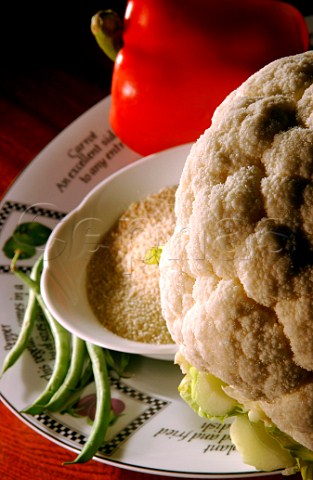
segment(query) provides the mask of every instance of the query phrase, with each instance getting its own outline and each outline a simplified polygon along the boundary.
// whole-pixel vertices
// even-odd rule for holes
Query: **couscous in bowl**
[[[178,184],[190,145],[183,145],[144,158],[120,170],[97,185],[83,200],[53,231],[47,244],[44,255],[44,267],[41,283],[42,295],[47,306],[58,322],[73,334],[85,340],[112,350],[142,355],[164,360],[173,360],[177,348],[170,338],[168,342],[165,334],[159,339],[147,334],[139,335],[115,331],[113,327],[108,328],[99,319],[92,301],[92,292],[95,292],[99,280],[95,279],[88,292],[88,283],[92,277],[90,273],[98,263],[97,252],[103,253],[107,248],[103,242],[107,236],[116,230],[117,222],[131,206],[141,220],[145,213],[149,216],[149,208],[158,202],[173,198],[171,189]],[[140,297],[140,291],[137,303],[132,300],[123,304],[119,309],[109,308],[113,319],[121,315],[121,308],[131,309],[130,314],[135,322],[139,314],[140,300],[145,299],[146,293]],[[116,293],[116,283],[110,270],[107,277],[111,283],[103,303],[113,302],[111,294]],[[129,277],[132,291],[128,296],[136,297],[138,292],[133,290],[137,280],[142,278],[143,288],[151,282],[142,276]],[[130,260],[135,266],[134,256],[126,258],[127,248],[119,254],[129,264]],[[132,247],[136,251],[136,233],[142,229],[134,225]],[[153,315],[148,314],[150,306],[143,314],[147,315],[147,325],[153,325]],[[161,203],[158,214],[167,215]],[[145,269],[158,268],[158,265],[144,265]],[[159,230],[156,235],[162,234],[162,224],[158,224]],[[143,331],[144,322],[142,321],[138,328]],[[100,281],[97,296],[102,289]],[[160,326],[156,325],[155,330],[160,332]],[[153,279],[155,289],[157,280]],[[144,203],[148,196],[148,204]],[[143,239],[139,236],[137,242]],[[101,270],[98,266],[98,276]],[[155,210],[151,215],[156,216]]]

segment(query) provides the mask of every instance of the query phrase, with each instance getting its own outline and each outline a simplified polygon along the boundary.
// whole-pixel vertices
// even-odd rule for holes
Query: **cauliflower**
[[[187,362],[201,372],[210,372],[250,401],[257,402],[269,420],[282,431],[307,448],[313,451],[313,51],[280,59],[260,70],[227,97],[214,114],[211,125],[192,147],[184,168],[176,195],[176,229],[163,251],[160,264],[160,285],[163,313],[170,332]]]

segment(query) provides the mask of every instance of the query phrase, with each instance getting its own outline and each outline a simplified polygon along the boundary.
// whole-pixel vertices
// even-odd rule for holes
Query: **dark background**
[[[91,17],[100,9],[113,7],[123,15],[125,7],[126,0],[64,0],[38,2],[33,0],[4,0],[0,8],[0,187],[8,189],[13,177],[19,173],[47,144],[84,112],[110,93],[113,64],[99,48],[90,30]]]
[[[93,80],[97,84],[107,90],[112,64],[99,49],[90,31],[90,20],[93,14],[102,8],[111,7],[123,14],[126,0],[78,0],[74,2],[70,0],[55,0],[51,2],[17,1],[7,0],[1,4],[0,15],[0,51],[2,79],[7,79],[18,76],[19,72],[32,70],[32,69],[46,66],[50,68],[61,67]],[[313,2],[308,0],[287,2],[296,6],[305,15],[313,14]],[[179,0],[176,1],[179,9]]]
[[[0,7],[0,95],[6,95],[8,91],[12,92],[12,82],[16,84],[16,89],[23,88],[23,78],[33,78],[35,82],[39,75],[38,82],[43,81],[42,76],[46,75],[48,84],[49,74],[53,76],[53,71],[63,70],[71,75],[77,75],[83,80],[89,82],[97,88],[103,88],[103,93],[107,94],[110,88],[110,81],[113,64],[102,52],[96,43],[90,30],[90,22],[92,15],[102,8],[112,7],[123,15],[126,0],[113,0],[109,2],[105,0],[79,0],[75,2],[66,0],[35,2],[31,0],[17,1],[5,0]]]
[[[90,30],[90,23],[92,15],[101,9],[111,7],[123,15],[126,0],[75,0],[59,0],[40,2],[31,0],[19,1],[5,0],[0,7],[0,54],[1,64],[0,68],[2,80],[17,79],[20,73],[35,71],[45,67],[50,69],[57,68],[62,68],[92,80],[100,86],[105,82],[104,88],[108,89],[107,80],[114,64],[108,60],[97,45]]]

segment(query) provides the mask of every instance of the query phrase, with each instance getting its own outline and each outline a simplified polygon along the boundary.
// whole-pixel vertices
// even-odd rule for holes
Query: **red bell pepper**
[[[105,18],[103,12],[94,16],[92,29],[102,46],[103,25],[108,26],[115,43],[119,43],[122,37],[123,45],[119,50],[115,59],[112,82],[112,104],[110,114],[111,125],[116,134],[131,148],[143,156],[179,144],[195,141],[210,124],[214,110],[228,94],[264,65],[277,58],[302,52],[308,49],[309,37],[305,21],[299,11],[289,4],[272,0],[128,0],[123,24],[113,15]]]

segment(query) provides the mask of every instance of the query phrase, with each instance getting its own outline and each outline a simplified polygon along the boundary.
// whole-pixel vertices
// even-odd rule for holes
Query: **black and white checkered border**
[[[58,420],[48,415],[49,414],[41,413],[43,414],[36,415],[36,419],[43,425],[48,429],[56,433],[61,436],[79,444],[83,446],[86,442],[86,436],[80,433],[76,432],[69,427],[63,424]]]
[[[152,417],[162,409],[167,406],[170,402],[162,400],[140,391],[116,379],[111,378],[111,385],[116,389],[122,392],[131,398],[145,404],[149,405],[149,408],[136,418],[110,441],[104,444],[99,451],[103,454],[107,456],[111,455],[121,443],[125,441],[129,436],[143,425]]]
[[[122,392],[128,396],[139,401],[139,402],[149,404],[154,404],[156,399],[153,397],[147,394],[137,390],[124,383],[118,379],[116,378],[111,377],[110,381],[112,386],[117,390],[121,391]]]
[[[12,212],[23,212],[27,211],[30,214],[43,217],[57,220],[61,220],[65,216],[64,212],[44,208],[38,204],[33,204],[33,205],[12,201],[6,201],[3,205],[0,211],[0,233],[8,218]]]
[[[130,397],[150,406],[145,411],[133,420],[109,441],[103,444],[103,446],[99,449],[99,453],[104,456],[110,456],[119,446],[123,442],[161,410],[170,404],[171,402],[161,399],[160,399],[139,391],[115,379],[112,379],[111,385],[115,388],[121,391]],[[60,421],[45,413],[43,413],[36,416],[37,421],[53,432],[82,446],[84,446],[88,440],[87,436],[74,430],[68,426],[64,425]]]
[[[58,220],[61,220],[65,217],[66,213],[50,209],[44,208],[38,204],[31,205],[14,201],[6,201],[3,205],[0,211],[0,233],[5,224],[12,213],[17,212],[23,212],[27,211],[28,213],[37,217],[41,217]],[[10,273],[10,265],[0,265],[0,274]],[[28,267],[25,267],[25,271],[28,271]]]
[[[0,274],[7,273],[11,273],[10,266],[11,265],[0,265]],[[19,266],[19,269],[25,273],[29,273],[31,271],[31,267],[29,266]]]
[[[157,413],[166,406],[169,405],[170,402],[154,398],[152,401],[152,397],[150,401],[151,406],[140,415],[136,418],[112,439],[108,442],[103,445],[99,450],[100,453],[106,456],[110,456],[119,446],[122,443],[133,433],[136,431],[155,415]]]

